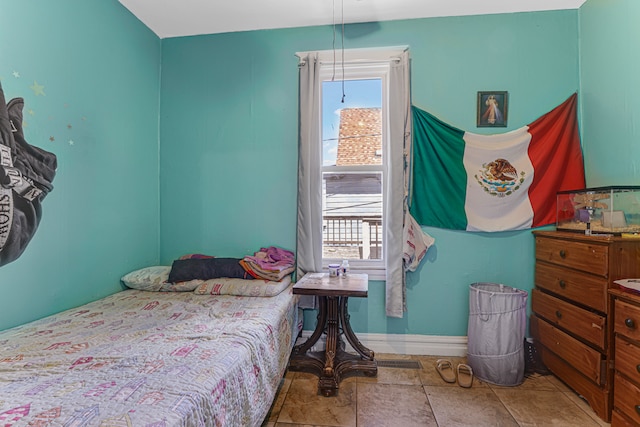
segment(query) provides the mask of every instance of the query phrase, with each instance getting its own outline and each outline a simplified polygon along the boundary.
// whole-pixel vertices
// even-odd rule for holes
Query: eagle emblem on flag
[[[482,165],[483,169],[479,170],[479,175],[474,175],[478,184],[482,186],[485,192],[493,196],[504,197],[510,195],[519,189],[521,185],[525,180],[526,173],[522,170],[519,174],[517,170],[508,160],[502,158],[498,158],[490,162]]]

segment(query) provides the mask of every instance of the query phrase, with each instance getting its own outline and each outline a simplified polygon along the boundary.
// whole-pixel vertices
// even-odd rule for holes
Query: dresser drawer
[[[538,262],[535,268],[535,282],[536,286],[604,313],[607,313],[607,280],[601,277],[575,271],[551,264]]]
[[[567,267],[606,277],[608,272],[608,246],[603,244],[597,244],[594,242],[578,242],[574,241],[540,237],[536,237],[536,258],[542,261],[546,261],[560,266]]]
[[[640,347],[625,340],[617,336],[615,340],[615,369],[630,379],[640,384]]]
[[[549,350],[561,358],[596,384],[604,384],[603,371],[603,354],[582,343],[539,317],[537,324],[539,337],[541,344]]]
[[[614,394],[614,406],[617,408],[637,425],[640,425],[640,389],[617,372],[616,372],[614,380],[615,381]]]
[[[631,338],[631,339],[640,341],[640,307],[636,305],[633,305],[619,299],[616,299],[615,304],[614,332],[619,334]]]
[[[565,330],[604,350],[606,341],[606,317],[596,314],[571,304],[535,289],[532,292],[532,309],[538,316],[543,318],[552,324]]]
[[[622,415],[619,409],[614,409],[612,412],[611,423],[611,427],[638,427],[635,425]]]

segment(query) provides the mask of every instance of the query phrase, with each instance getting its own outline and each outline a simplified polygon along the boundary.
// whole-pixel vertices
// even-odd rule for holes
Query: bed
[[[0,426],[158,426],[259,426],[267,415],[285,370],[292,346],[301,327],[296,298],[292,293],[290,278],[281,281],[220,279],[190,282],[184,289],[163,289],[159,291],[128,289],[91,303],[21,326],[0,332]]]

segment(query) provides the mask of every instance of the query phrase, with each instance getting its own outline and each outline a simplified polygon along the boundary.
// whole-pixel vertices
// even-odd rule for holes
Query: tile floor
[[[287,372],[270,412],[262,427],[367,426],[409,427],[414,426],[452,427],[465,426],[523,426],[593,427],[609,425],[598,418],[584,401],[552,375],[533,375],[516,387],[502,387],[491,385],[475,379],[471,388],[463,388],[455,384],[444,383],[435,369],[435,361],[441,357],[377,354],[376,359],[418,359],[422,369],[411,369],[379,367],[377,379],[361,376],[348,378],[341,383],[339,393],[333,397],[325,397],[317,393],[317,377],[307,373]],[[460,357],[448,357],[455,365],[466,360]]]

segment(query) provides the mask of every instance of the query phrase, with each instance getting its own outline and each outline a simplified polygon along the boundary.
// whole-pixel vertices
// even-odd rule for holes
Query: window
[[[363,65],[355,64],[345,64],[343,83],[341,69],[335,70],[332,64],[327,64],[320,69],[322,106],[320,113],[322,140],[322,248],[323,268],[330,263],[348,259],[352,269],[384,270],[383,242],[384,238],[384,164],[385,160],[383,139],[387,138],[386,76],[388,69],[388,64]]]
[[[297,258],[298,274],[326,270],[329,262],[349,259],[352,272],[368,272],[370,280],[386,280],[387,315],[402,317],[403,307],[404,273],[402,263],[402,226],[407,193],[405,168],[410,132],[409,61],[407,46],[394,48],[347,50],[338,56],[331,51],[297,53],[300,60],[300,129],[298,184],[298,215]]]

